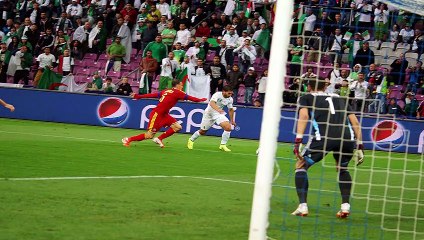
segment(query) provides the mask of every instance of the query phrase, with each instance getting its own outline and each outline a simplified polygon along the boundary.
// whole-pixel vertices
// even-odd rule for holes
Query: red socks
[[[162,140],[161,141],[166,138],[174,134],[176,132],[171,128],[169,128],[169,129],[159,136],[158,139]]]
[[[129,142],[136,141],[141,141],[145,139],[145,135],[144,133],[139,135],[138,135],[130,137],[129,139],[128,137],[129,141]]]

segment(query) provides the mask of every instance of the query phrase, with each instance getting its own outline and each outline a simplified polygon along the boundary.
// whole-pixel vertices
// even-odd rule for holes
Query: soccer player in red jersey
[[[164,146],[162,140],[168,137],[181,130],[182,126],[178,123],[176,119],[172,117],[169,113],[170,109],[176,105],[179,100],[189,100],[195,102],[203,102],[207,100],[206,98],[200,99],[189,95],[182,91],[183,87],[183,83],[175,79],[172,83],[173,88],[164,90],[160,92],[141,95],[137,94],[130,94],[134,99],[151,98],[159,98],[159,102],[156,107],[152,111],[149,116],[149,122],[147,132],[142,134],[122,139],[123,146],[129,147],[132,141],[142,141],[146,139],[152,139],[156,133],[158,131],[163,127],[170,127],[166,131],[157,138],[154,138],[153,141],[159,145],[162,149]]]

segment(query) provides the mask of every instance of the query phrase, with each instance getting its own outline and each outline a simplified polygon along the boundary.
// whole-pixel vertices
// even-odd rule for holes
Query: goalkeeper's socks
[[[201,134],[200,133],[198,129],[194,134],[193,132],[193,134],[190,138],[190,140],[194,142],[198,137],[200,137]]]
[[[344,203],[348,203],[350,199],[351,190],[352,186],[352,179],[350,174],[349,171],[343,170],[342,169],[339,175],[339,186],[342,198],[342,202]]]
[[[158,139],[162,140],[161,141],[166,138],[174,134],[176,132],[171,128],[169,128],[169,129],[159,136]]]
[[[308,182],[308,176],[306,170],[300,169],[300,171],[297,170],[296,174],[295,172],[295,183],[298,196],[300,204],[301,203],[306,203],[307,201],[307,195],[309,183]]]
[[[143,141],[145,138],[145,133],[138,135],[130,137],[129,139],[128,137],[129,142],[136,141]]]
[[[224,131],[222,134],[221,146],[222,145],[226,145],[230,137],[231,131]]]

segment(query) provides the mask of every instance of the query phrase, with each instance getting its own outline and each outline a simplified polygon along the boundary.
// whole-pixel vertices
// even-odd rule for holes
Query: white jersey
[[[210,100],[216,102],[216,105],[221,109],[223,109],[226,105],[228,109],[232,109],[233,107],[233,99],[232,97],[226,98],[223,96],[222,92],[215,92],[217,93],[213,94]],[[219,114],[216,110],[212,108],[210,104],[207,105],[209,106],[205,109],[205,113],[213,115],[215,114]]]

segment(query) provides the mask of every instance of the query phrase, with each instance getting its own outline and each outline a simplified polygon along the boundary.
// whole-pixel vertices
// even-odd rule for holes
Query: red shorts
[[[167,114],[158,115],[160,114],[155,111],[152,111],[149,116],[149,118],[148,131],[152,132],[156,132],[160,130],[163,127],[168,127],[172,125],[173,123],[177,122],[177,120],[167,113]]]

